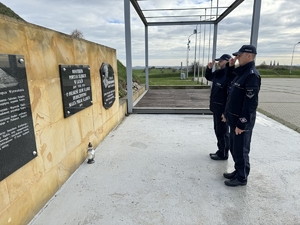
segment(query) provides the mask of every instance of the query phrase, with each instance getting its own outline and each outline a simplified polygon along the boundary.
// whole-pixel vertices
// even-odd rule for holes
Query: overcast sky
[[[100,44],[113,48],[117,50],[117,58],[126,66],[125,45],[124,0],[50,0],[28,0],[24,1],[16,0],[2,0],[1,2],[28,22],[61,32],[69,34],[75,29],[82,31],[85,39]],[[300,41],[300,21],[299,16],[300,0],[262,0],[259,32],[258,37],[257,56],[256,65],[265,62],[268,66],[271,61],[290,66],[294,45]],[[180,66],[181,62],[186,66],[187,54],[187,40],[197,25],[171,26],[149,27],[149,66]],[[254,0],[246,0],[223,20],[218,25],[217,57],[225,53],[231,54],[236,51],[244,44],[250,44],[253,4]],[[145,66],[145,45],[144,26],[131,5],[131,29],[133,66]],[[211,5],[216,6],[217,1],[203,0],[153,0],[149,1],[139,1],[140,5],[148,9],[153,8],[203,8]],[[200,63],[206,65],[212,53],[208,53],[212,48],[213,26],[207,25],[198,26],[198,44],[196,57],[199,61],[199,39],[200,43]],[[189,63],[193,62],[195,53],[195,39],[196,35],[192,35],[189,54]],[[300,65],[300,44],[295,46],[293,65]],[[219,0],[219,7],[228,7],[235,0]],[[203,58],[204,34],[205,28],[205,49]],[[206,15],[211,15],[209,10]],[[190,13],[195,14],[195,10]],[[151,11],[147,15],[151,16]]]

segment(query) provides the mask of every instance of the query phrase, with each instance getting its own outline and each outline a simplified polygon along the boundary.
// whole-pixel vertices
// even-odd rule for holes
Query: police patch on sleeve
[[[240,118],[238,119],[242,122],[240,123],[247,123],[247,119],[243,117],[244,118]]]
[[[253,89],[248,89],[250,90],[246,90],[246,96],[251,99],[255,94],[253,93]]]

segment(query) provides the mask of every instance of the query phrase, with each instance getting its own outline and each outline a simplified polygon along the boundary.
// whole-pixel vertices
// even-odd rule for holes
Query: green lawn
[[[181,79],[180,72],[180,70],[164,69],[163,71],[160,69],[150,69],[149,74],[149,85],[180,85],[184,86],[189,85],[201,85],[199,82],[191,80],[194,78],[193,72],[189,72],[189,77],[185,79]],[[145,83],[145,74],[144,70],[133,70],[133,74],[134,73],[136,77],[138,77],[141,83]],[[199,75],[201,82],[201,72]],[[187,71],[183,71],[184,74]],[[196,73],[196,78],[198,77]]]
[[[163,72],[160,68],[156,68],[154,69],[150,69],[149,74],[149,85],[200,85],[202,84],[196,81],[193,81],[194,74],[193,71],[189,72],[189,77],[185,79],[181,79],[180,74],[180,70],[164,69]],[[276,68],[275,66],[275,69],[271,68],[258,69],[261,75],[261,77],[266,78],[300,78],[300,69],[293,69],[291,74],[290,75],[290,70],[286,68],[280,67]],[[145,74],[144,70],[133,70],[134,77],[138,78],[139,82],[144,84],[145,82]],[[199,74],[200,80],[202,75],[201,70]],[[196,72],[196,78],[198,77]],[[204,76],[205,74],[205,70],[203,75]],[[186,73],[186,71],[182,72]]]
[[[265,68],[260,68],[260,66],[258,66],[258,70],[259,70],[261,76],[264,77],[275,77],[282,78],[280,77],[291,78],[300,78],[300,69],[295,69],[293,68],[290,75],[290,68],[281,66]]]

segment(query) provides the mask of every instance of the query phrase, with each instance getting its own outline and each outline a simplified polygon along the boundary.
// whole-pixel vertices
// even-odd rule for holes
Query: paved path
[[[266,78],[262,80],[261,90],[259,96],[259,111],[272,118],[291,128],[300,132],[300,79],[294,79],[290,78],[288,79],[270,78]]]

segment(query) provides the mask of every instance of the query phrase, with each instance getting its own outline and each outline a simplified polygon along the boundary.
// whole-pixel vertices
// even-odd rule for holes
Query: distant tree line
[[[166,68],[162,67],[157,67],[157,68],[154,66],[150,67],[148,69],[149,73],[151,70],[158,69],[162,72],[160,73],[164,73],[165,70],[171,70],[172,72],[176,72],[177,71],[181,69],[179,69],[170,67]],[[144,68],[143,72],[144,72],[147,70]]]
[[[290,66],[280,65],[279,61],[276,63],[275,59],[274,61],[270,61],[270,63],[268,66],[265,61],[259,65],[255,67],[257,67],[257,69],[270,69],[281,70],[285,70],[290,69]]]

